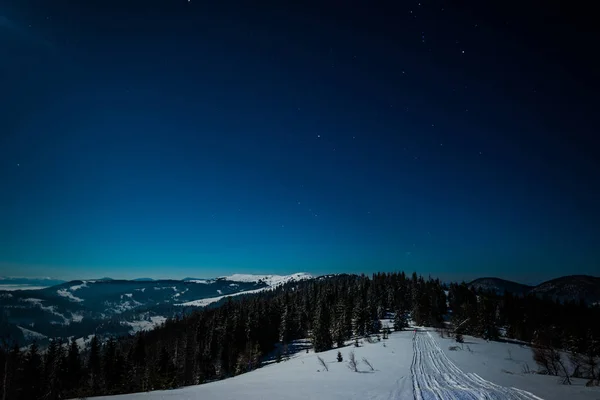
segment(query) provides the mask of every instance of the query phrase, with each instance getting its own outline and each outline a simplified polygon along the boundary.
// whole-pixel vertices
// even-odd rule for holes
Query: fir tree
[[[65,381],[65,388],[67,393],[71,393],[76,397],[79,393],[77,390],[73,391],[74,389],[78,389],[81,383],[82,375],[82,367],[81,358],[78,346],[74,337],[71,341],[67,354],[66,367],[65,366],[66,371],[65,374],[67,378]]]
[[[331,321],[329,309],[324,296],[318,300],[318,303],[313,324],[312,339],[315,352],[319,352],[328,350],[332,348],[333,342],[331,331]]]
[[[408,321],[406,315],[406,313],[401,310],[397,310],[394,317],[394,321],[393,326],[395,331],[400,331],[408,327]]]
[[[43,393],[42,380],[43,375],[42,366],[42,358],[39,352],[39,348],[36,342],[33,342],[30,346],[24,358],[22,375],[20,376],[21,380],[20,384],[21,390],[20,398],[24,400],[33,399],[37,399],[41,397]]]
[[[96,335],[91,338],[89,354],[87,364],[88,383],[89,393],[91,395],[98,393],[100,389],[101,385],[101,364],[100,343]]]

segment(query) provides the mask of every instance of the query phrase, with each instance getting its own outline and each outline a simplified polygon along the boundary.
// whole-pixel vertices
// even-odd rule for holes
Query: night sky
[[[598,38],[590,10],[574,9],[574,2],[446,2],[442,1],[372,2],[249,2],[166,0],[81,2],[0,0],[0,275],[51,276],[58,278],[210,277],[233,273],[351,273],[402,270],[456,280],[495,276],[531,283],[567,274],[597,274],[600,269],[600,159],[598,143]]]

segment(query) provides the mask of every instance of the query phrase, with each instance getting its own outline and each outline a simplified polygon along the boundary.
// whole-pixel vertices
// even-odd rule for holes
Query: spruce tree
[[[21,376],[20,375],[21,383],[20,381],[21,393],[20,398],[24,400],[33,399],[37,399],[41,397],[43,393],[43,381],[42,358],[39,352],[39,347],[35,341],[30,346],[24,357],[23,370]]]
[[[312,339],[315,352],[319,352],[328,350],[332,348],[333,342],[331,331],[331,319],[329,309],[324,296],[319,299],[314,319],[312,334]]]
[[[96,395],[100,393],[101,385],[101,364],[100,343],[96,335],[91,338],[89,354],[87,364],[88,383],[89,395]]]
[[[397,310],[394,317],[394,321],[393,326],[395,331],[400,331],[408,327],[408,322],[407,317],[405,312],[401,310]]]
[[[79,348],[74,338],[71,341],[67,354],[66,367],[66,374],[67,378],[65,381],[65,388],[68,393],[74,396],[78,396],[79,394],[78,390],[80,386],[82,377],[82,368],[81,359],[80,355]]]

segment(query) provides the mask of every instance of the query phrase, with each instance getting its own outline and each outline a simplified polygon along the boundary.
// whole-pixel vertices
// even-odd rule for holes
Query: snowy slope
[[[229,295],[225,295],[208,298],[201,299],[173,305],[178,306],[185,306],[204,307],[213,303],[216,303],[224,298],[229,297],[240,295],[245,295],[254,293],[258,293],[263,291],[272,289],[272,287],[268,286],[262,288],[240,292],[237,292]]]
[[[288,275],[263,275],[241,274],[235,274],[228,276],[224,276],[217,278],[229,281],[240,282],[263,282],[271,287],[276,287],[290,282],[310,279],[314,278],[310,274],[301,272]]]
[[[351,346],[341,349],[344,359],[342,363],[336,362],[337,349],[317,354],[298,353],[291,360],[265,366],[255,371],[220,381],[173,390],[104,397],[97,399],[110,400],[203,400],[316,399],[355,399],[374,400],[391,399],[446,400],[487,399],[540,400],[593,400],[600,399],[600,388],[586,388],[577,380],[573,386],[558,385],[556,377],[521,373],[521,363],[527,363],[535,369],[530,350],[514,344],[487,342],[467,337],[463,350],[449,351],[447,347],[457,345],[452,339],[442,339],[425,328],[418,328],[418,332],[408,331],[392,334],[384,347],[383,342],[367,343],[357,349]],[[349,351],[355,351],[359,373],[351,371],[347,365]],[[323,357],[330,370],[325,372],[316,356]],[[367,358],[374,367],[374,372],[362,361],[363,356]],[[513,360],[506,360],[510,348]],[[466,346],[473,347],[472,351],[468,351]]]
[[[262,275],[236,274],[220,277],[216,279],[235,282],[252,283],[264,283],[268,285],[257,289],[243,291],[234,293],[227,295],[218,296],[191,301],[183,303],[173,304],[177,306],[193,306],[202,307],[219,301],[227,297],[256,293],[263,291],[272,289],[287,283],[311,279],[313,278],[310,274],[304,273],[295,273],[295,274],[283,276],[279,275]],[[235,286],[235,284],[230,284],[230,286]]]
[[[538,369],[532,358],[532,353],[529,347],[516,344],[504,343],[491,341],[487,342],[483,339],[465,336],[465,344],[462,346],[463,350],[450,351],[448,347],[457,345],[453,339],[442,339],[438,336],[434,335],[436,341],[447,356],[465,373],[475,372],[481,377],[503,386],[516,387],[531,392],[544,399],[549,400],[555,399],[559,400],[566,399],[571,400],[600,399],[600,388],[584,387],[587,380],[573,379],[573,386],[559,385],[559,377],[523,373],[523,369],[527,367],[534,371]]]
[[[412,398],[412,385],[410,379],[410,365],[412,354],[412,336],[408,333],[392,335],[385,348],[381,343],[367,344],[360,348],[348,347],[340,349],[345,359],[341,364],[336,361],[337,350],[314,354],[301,353],[288,361],[263,367],[255,371],[220,381],[174,390],[106,397],[98,399],[125,400],[177,400],[216,399],[221,400],[298,399],[341,400],[358,399],[380,400]],[[355,351],[357,360],[367,357],[372,363],[376,371],[371,371],[364,363],[359,364],[359,373],[352,372],[347,366],[347,359],[350,351]],[[323,357],[329,368],[328,372],[318,362],[317,355]]]
[[[413,361],[411,367],[411,374],[413,382],[414,396],[416,400],[429,399],[476,399],[499,400],[509,399],[516,400],[536,400],[540,398],[531,393],[517,388],[500,386],[484,379],[475,373],[465,373],[456,366],[441,349],[431,332],[424,330],[415,331],[413,343]]]

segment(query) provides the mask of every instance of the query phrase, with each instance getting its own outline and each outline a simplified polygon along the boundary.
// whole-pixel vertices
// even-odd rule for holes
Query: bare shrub
[[[522,366],[522,373],[525,374],[531,374],[535,372],[531,370],[528,364],[529,363],[523,363]]]
[[[590,379],[591,381],[595,381],[600,378],[600,374],[598,371],[598,366],[600,366],[600,358],[595,353],[593,348],[588,348],[584,354],[574,352],[569,355],[569,359],[574,368],[572,375],[573,377]]]
[[[319,362],[323,367],[326,371],[328,371],[328,367],[326,363],[323,359],[322,357],[318,356],[317,357]]]
[[[358,372],[357,366],[358,364],[355,357],[355,354],[352,350],[349,355],[348,368],[355,372]]]
[[[364,357],[362,359],[363,363],[364,363],[369,367],[371,371],[374,371],[374,369],[371,363]]]
[[[510,348],[507,348],[507,351],[508,355],[507,360],[513,360],[512,355]]]
[[[452,351],[456,351],[460,350],[460,347],[458,346],[449,346],[448,350]]]
[[[570,377],[559,351],[553,347],[550,340],[542,335],[538,335],[532,348],[533,354],[533,358],[536,363],[541,369],[538,373],[556,376],[562,376],[562,383],[570,385],[571,383]]]
[[[558,363],[560,359],[560,353],[554,349],[550,347],[546,346],[537,346],[532,348],[533,358],[536,363],[540,369],[539,373],[544,374],[558,376],[560,368]]]

